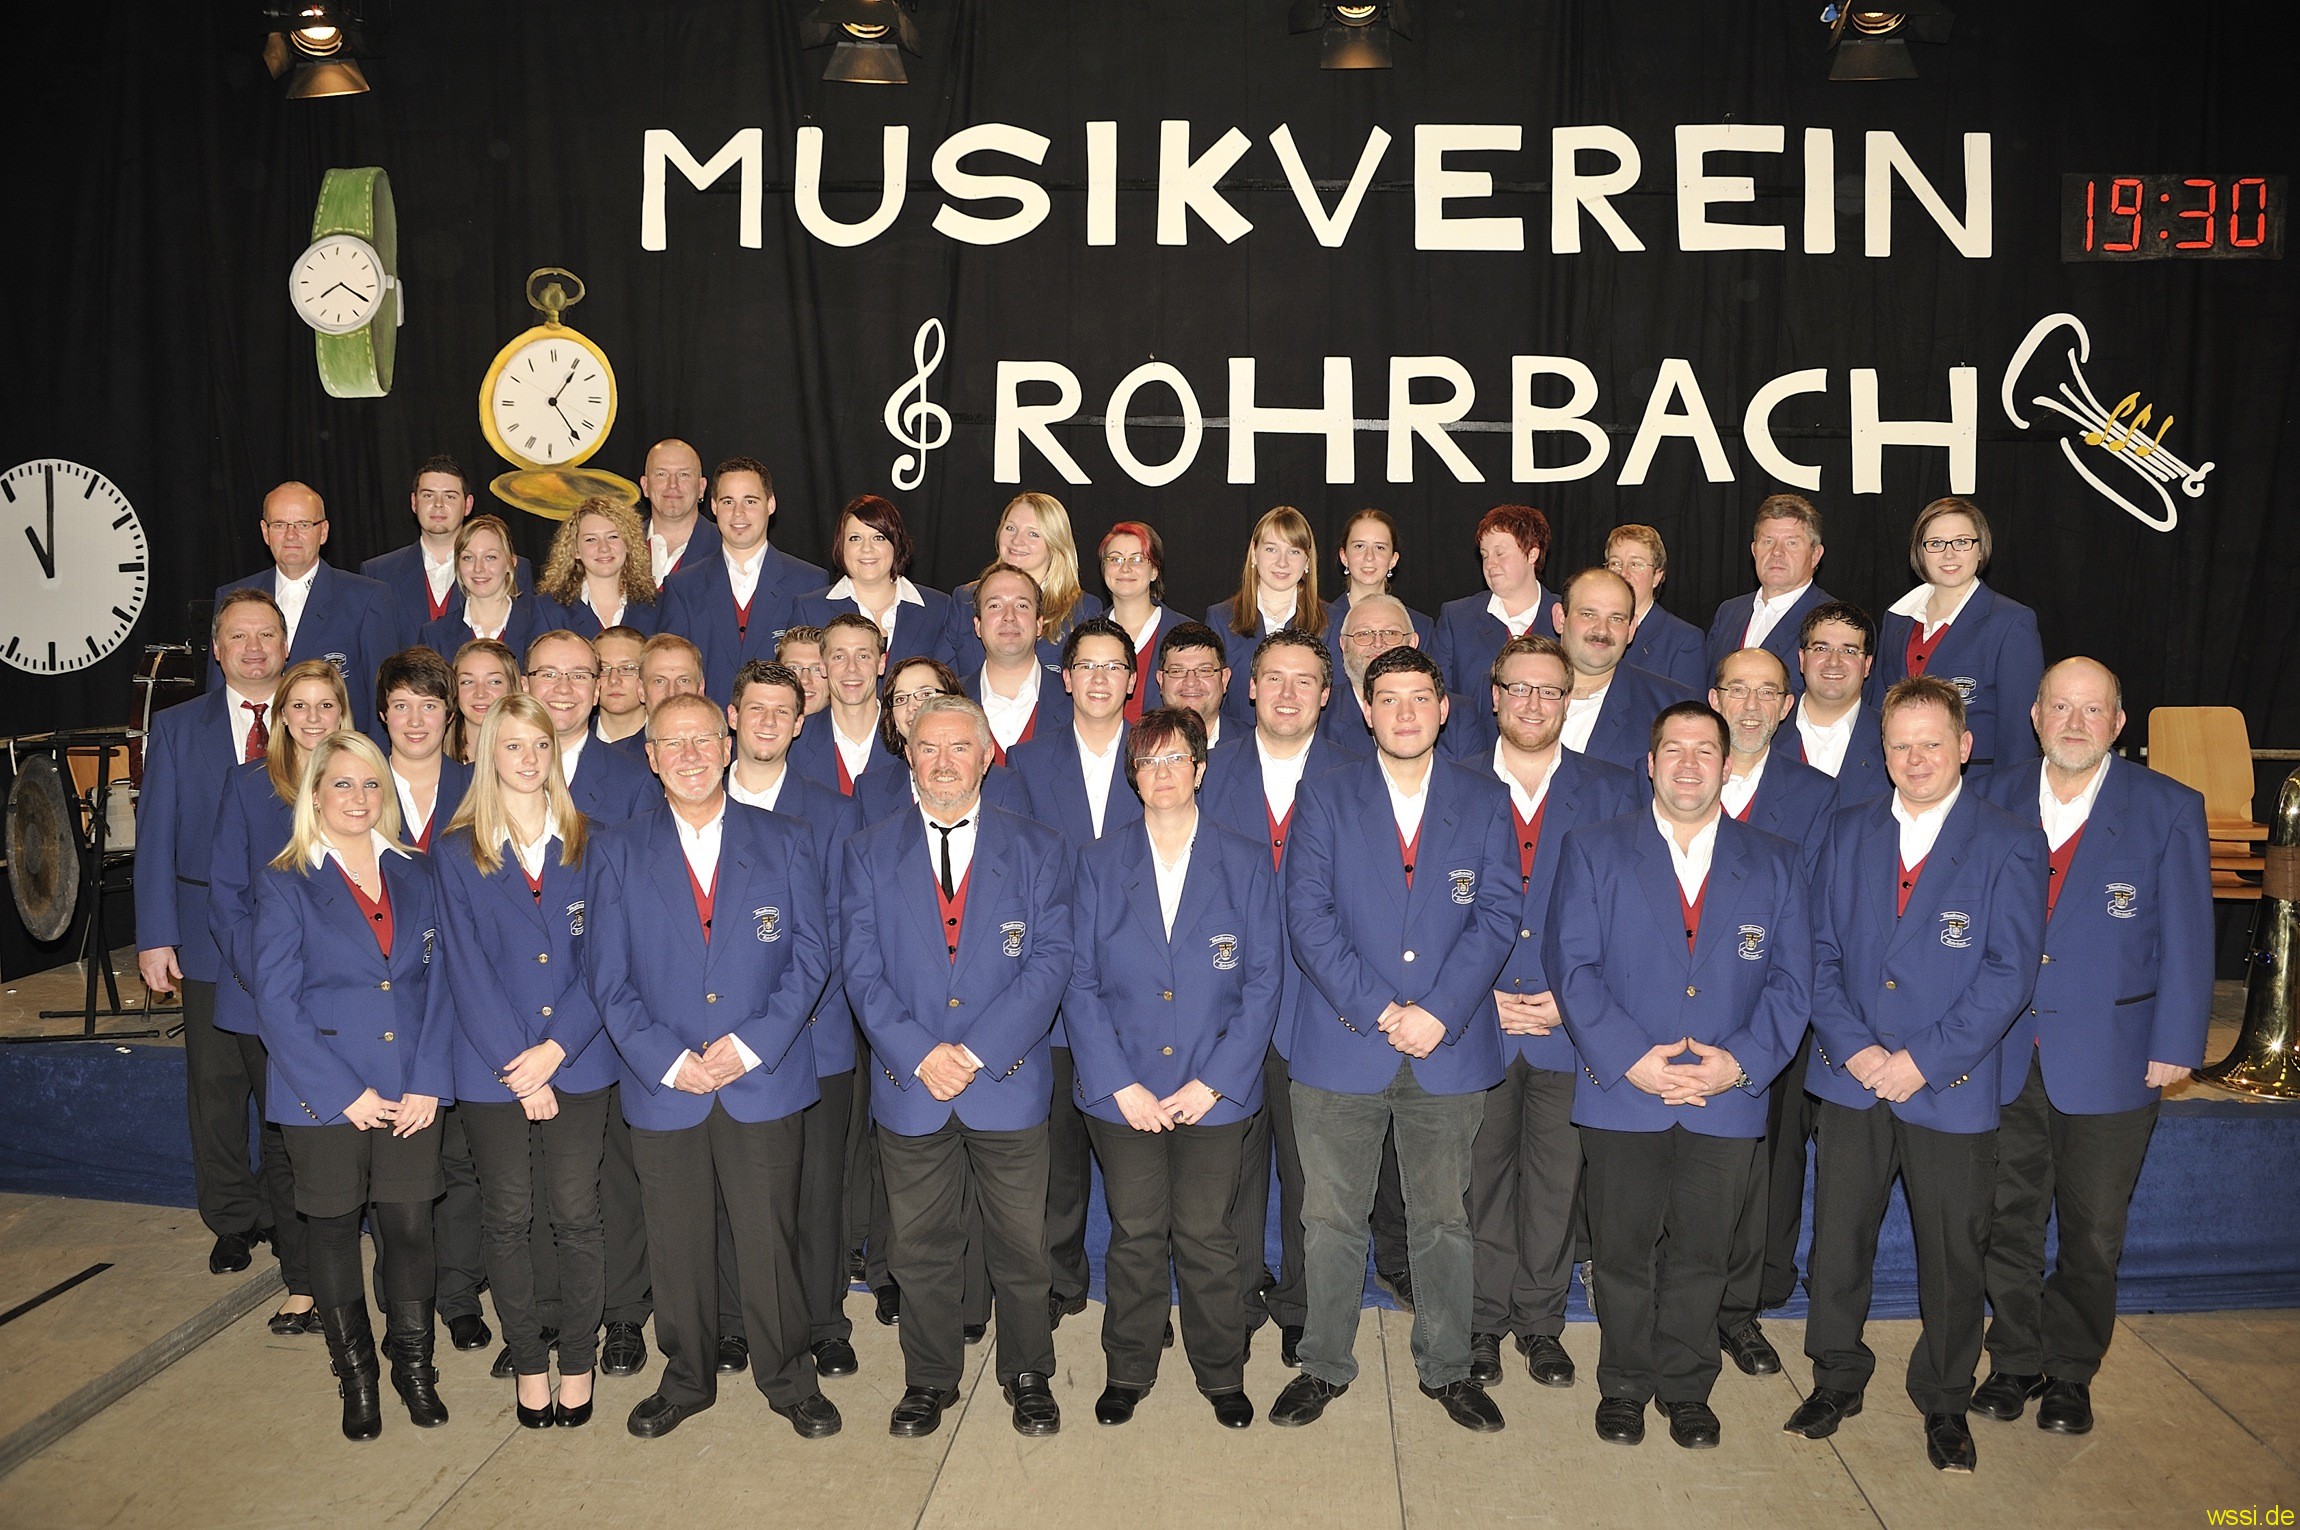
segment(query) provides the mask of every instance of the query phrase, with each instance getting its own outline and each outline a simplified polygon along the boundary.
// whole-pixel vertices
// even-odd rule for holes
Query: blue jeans
[[[1398,1071],[1378,1095],[1330,1092],[1294,1080],[1290,1086],[1304,1184],[1303,1217],[1307,1317],[1299,1353],[1303,1372],[1343,1386],[1358,1375],[1353,1350],[1364,1288],[1370,1218],[1386,1135],[1393,1129],[1408,1222],[1408,1262],[1414,1290],[1413,1359],[1422,1385],[1437,1388],[1468,1377],[1475,1247],[1465,1207],[1472,1151],[1485,1107],[1485,1094],[1431,1095],[1421,1087],[1403,1058]]]

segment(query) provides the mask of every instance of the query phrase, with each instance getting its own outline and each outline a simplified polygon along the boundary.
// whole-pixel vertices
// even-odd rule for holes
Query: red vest
[[[1401,855],[1406,887],[1410,892],[1413,882],[1420,827],[1418,823],[1413,840],[1407,840],[1401,830],[1396,831]]]
[[[1913,867],[1899,864],[1897,894],[1896,918],[1904,915],[1925,863],[1922,859]]]
[[[1700,891],[1689,901],[1685,898],[1682,883],[1679,883],[1680,902],[1689,954],[1693,951],[1701,921],[1706,892],[1706,876]]]
[[[943,928],[947,954],[954,965],[963,929],[971,872],[971,863],[968,872],[961,878],[955,894],[945,895],[938,880],[934,881],[939,917]]]
[[[2048,921],[2051,917],[2066,881],[2066,876],[2084,833],[2084,826],[2080,826],[2060,847],[2051,851],[2048,860]]]
[[[706,889],[695,874],[691,862],[686,862],[683,853],[681,858],[685,864],[704,940],[708,944],[711,939],[715,894],[713,889]]]
[[[394,934],[394,924],[387,882],[383,879],[380,862],[378,868],[378,896],[371,900],[354,882],[338,862],[339,870],[358,907],[367,918],[382,954],[388,958],[391,953]]]
[[[1530,820],[1518,815],[1513,802],[1512,816],[1516,831],[1521,875],[1521,892],[1529,888],[1532,870],[1536,856],[1546,809],[1546,795]]]
[[[1928,638],[1923,636],[1924,621],[1920,618],[1913,620],[1905,652],[1907,672],[1911,677],[1925,674],[1934,652],[1953,624],[1944,623]]]
[[[1295,807],[1291,803],[1283,819],[1273,814],[1265,797],[1265,815],[1270,834],[1274,869],[1282,872],[1284,849]]]

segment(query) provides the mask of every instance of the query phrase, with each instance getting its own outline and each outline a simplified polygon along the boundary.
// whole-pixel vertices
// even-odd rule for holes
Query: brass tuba
[[[2263,883],[2252,932],[2245,1008],[2240,1036],[2230,1054],[2219,1063],[2197,1071],[2196,1077],[2230,1090],[2263,1098],[2300,1099],[2300,1059],[2295,1056],[2300,1018],[2296,1018],[2296,998],[2300,998],[2300,892],[2300,768],[2284,780],[2269,827]]]

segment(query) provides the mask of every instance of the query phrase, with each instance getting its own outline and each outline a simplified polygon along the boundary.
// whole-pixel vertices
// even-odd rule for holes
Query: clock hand
[[[46,489],[46,518],[47,540],[45,546],[29,524],[24,528],[27,539],[31,544],[46,578],[53,580],[55,576],[54,552],[55,544],[54,524],[55,516],[53,472],[51,467],[45,471]]]
[[[581,437],[555,399],[551,401],[551,405],[569,431],[571,441],[580,441]]]
[[[570,368],[570,372],[551,396],[549,402],[556,408],[558,398],[571,383],[580,367],[580,361]]]

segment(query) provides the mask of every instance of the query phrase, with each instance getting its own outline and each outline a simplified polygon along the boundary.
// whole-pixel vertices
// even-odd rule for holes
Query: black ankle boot
[[[392,1303],[386,1308],[386,1333],[382,1348],[391,1361],[391,1381],[408,1408],[411,1421],[419,1427],[433,1428],[448,1421],[448,1411],[436,1392],[437,1371],[432,1364],[435,1338],[435,1304],[430,1300]]]
[[[349,1441],[369,1441],[378,1437],[381,1425],[379,1367],[367,1306],[363,1299],[345,1307],[319,1310],[319,1318],[333,1374],[339,1379],[339,1393],[343,1401],[342,1432]]]

